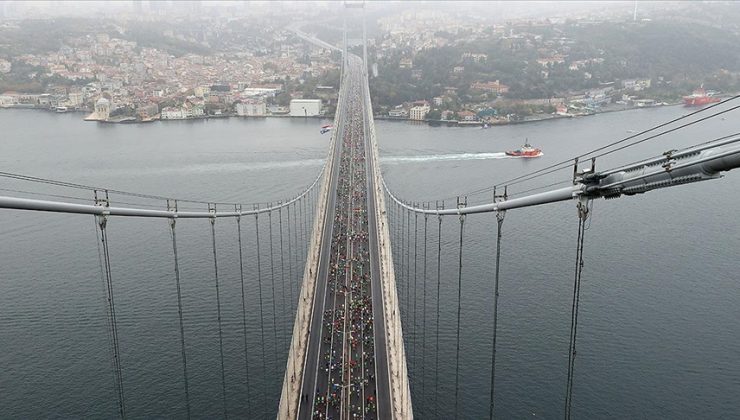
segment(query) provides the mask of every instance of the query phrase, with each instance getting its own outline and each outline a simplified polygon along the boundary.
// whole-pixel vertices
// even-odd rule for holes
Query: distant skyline
[[[170,1],[135,0],[123,1],[70,1],[52,0],[34,1],[0,0],[0,19],[17,19],[67,17],[132,18],[141,17],[184,17],[197,18],[218,16],[221,9],[242,16],[268,14],[278,10],[292,14],[306,12],[308,16],[323,13],[331,17],[342,12],[341,1],[315,1],[311,2],[289,1],[202,1],[198,0]],[[639,10],[649,10],[659,8],[668,9],[686,4],[690,2],[601,1],[597,2],[583,1],[439,1],[379,1],[366,3],[368,13],[380,15],[399,10],[413,10],[426,11],[433,10],[460,15],[468,14],[473,17],[496,20],[506,19],[555,17],[575,13],[621,13],[632,15],[636,3]]]

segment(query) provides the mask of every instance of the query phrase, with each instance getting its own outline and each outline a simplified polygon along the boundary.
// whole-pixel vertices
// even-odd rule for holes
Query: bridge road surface
[[[374,201],[369,175],[371,155],[364,136],[366,123],[362,84],[361,61],[352,57],[348,71],[348,83],[339,123],[329,199],[322,236],[316,289],[298,413],[299,419],[344,418],[391,418],[391,407],[378,252],[377,228],[373,211]]]

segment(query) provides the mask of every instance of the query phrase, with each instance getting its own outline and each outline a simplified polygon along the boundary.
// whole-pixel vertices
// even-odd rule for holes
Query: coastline
[[[148,124],[154,122],[187,121],[236,118],[251,119],[280,118],[309,119],[332,119],[334,115],[298,116],[294,116],[277,114],[241,116],[236,114],[223,114],[219,115],[207,115],[195,117],[170,119],[152,118],[153,119],[142,120],[135,117],[125,117],[117,119],[102,120],[84,117],[80,120],[87,122],[96,122],[106,124]],[[49,108],[34,106],[19,106],[8,106],[0,107],[0,112],[5,109],[14,110],[24,110],[43,111],[54,114],[77,114],[90,115],[91,111],[82,109],[59,112]]]
[[[629,107],[621,107],[614,109],[607,109],[589,113],[561,115],[553,114],[544,114],[540,117],[524,119],[516,121],[506,121],[494,123],[489,123],[486,128],[492,128],[498,126],[514,125],[573,118],[586,117],[600,114],[611,113],[635,110],[661,108],[679,106],[684,105],[680,102],[662,105],[638,107],[637,106]],[[481,121],[463,122],[455,120],[413,120],[406,118],[401,118],[378,116],[374,116],[375,120],[402,122],[408,122],[421,125],[424,124],[434,127],[461,127],[466,128],[470,127],[483,128],[487,124]]]
[[[428,125],[432,127],[460,127],[491,128],[497,126],[512,125],[582,117],[600,114],[627,111],[641,109],[648,109],[682,105],[681,101],[663,105],[643,107],[620,107],[613,109],[605,109],[590,113],[561,115],[557,114],[542,114],[533,118],[529,118],[513,121],[505,121],[490,123],[479,121],[435,120],[413,120],[406,118],[399,118],[376,115],[373,119],[381,121],[393,121]],[[278,114],[247,116],[241,116],[234,114],[223,114],[221,115],[209,115],[178,119],[163,119],[159,118],[144,120],[136,119],[132,117],[123,118],[119,120],[109,120],[81,119],[85,121],[89,121],[107,124],[149,124],[155,122],[188,121],[233,118],[254,119],[279,118],[306,119],[332,119],[333,115],[301,116],[294,116]],[[74,113],[87,115],[90,111],[84,110],[70,110],[63,112],[57,112],[53,109],[31,106],[7,106],[0,109],[28,110],[45,111],[51,113]]]

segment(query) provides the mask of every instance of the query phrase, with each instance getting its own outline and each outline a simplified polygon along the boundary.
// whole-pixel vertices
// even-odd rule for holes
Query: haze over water
[[[737,415],[740,390],[740,320],[738,275],[740,176],[732,172],[724,179],[597,203],[587,232],[574,389],[575,418],[729,418]],[[324,160],[330,138],[319,134],[320,121],[287,119],[243,120],[236,119],[115,126],[81,122],[78,115],[2,110],[1,117],[0,167],[5,171],[152,194],[217,201],[266,202],[294,196],[314,179]],[[116,406],[106,333],[103,294],[92,217],[2,210],[0,230],[0,413],[7,418],[74,417],[115,418]],[[561,417],[564,396],[577,221],[574,202],[508,212],[504,223],[496,387],[497,414],[500,418]],[[689,112],[678,106],[487,129],[434,127],[377,121],[383,169],[390,188],[402,198],[418,201],[456,196],[565,159]],[[127,408],[131,418],[184,416],[182,375],[169,227],[166,221],[113,219],[109,226]],[[246,391],[235,229],[233,221],[217,221],[222,293],[229,414],[244,417],[274,417],[281,384],[287,344],[292,325],[277,296],[277,344],[272,333],[272,301],[268,292],[265,304],[267,359],[262,361],[256,284],[253,221],[245,226],[245,268],[248,272],[249,402]],[[433,418],[436,401],[442,419],[453,416],[457,295],[457,218],[444,218],[438,381],[435,399],[436,218],[429,218],[429,234],[426,332],[422,334],[422,246],[418,251],[417,328],[404,326],[417,417]],[[496,218],[489,214],[466,218],[462,301],[460,381],[460,418],[486,418],[489,404],[492,277]],[[178,228],[193,417],[220,417],[221,388],[208,221],[179,221]],[[599,170],[740,131],[740,120],[729,114],[725,120],[718,118],[597,161]],[[526,137],[545,154],[536,160],[502,159],[501,152],[521,146]],[[51,189],[3,180],[0,189],[43,192]],[[569,170],[522,186],[521,190],[569,179]],[[92,201],[83,191],[64,191],[69,195]],[[489,196],[474,196],[469,202],[480,202]],[[262,410],[263,391],[270,405]]]

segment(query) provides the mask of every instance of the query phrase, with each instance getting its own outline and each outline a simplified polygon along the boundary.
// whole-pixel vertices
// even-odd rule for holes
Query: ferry
[[[528,140],[525,140],[525,144],[519,149],[512,151],[507,151],[505,152],[507,156],[520,157],[530,158],[542,156],[542,152],[541,149],[532,147],[528,142]]]

